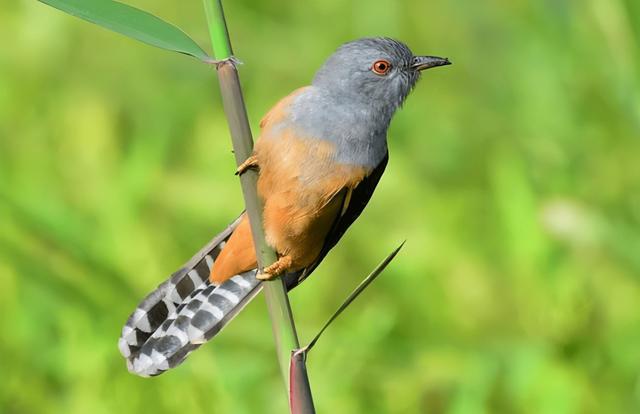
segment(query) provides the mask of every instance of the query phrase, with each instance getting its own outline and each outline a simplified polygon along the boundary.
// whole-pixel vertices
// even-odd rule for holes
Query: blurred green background
[[[392,124],[389,138],[391,163],[368,209],[315,274],[291,295],[302,341],[307,341],[359,280],[402,239],[408,244],[388,270],[324,336],[308,362],[318,412],[329,413],[634,413],[640,411],[640,7],[638,0],[450,1],[279,1],[227,0],[226,11],[237,56],[245,63],[240,70],[253,127],[276,100],[310,81],[315,70],[340,43],[363,36],[386,35],[406,41],[416,53],[450,56],[455,65],[427,72]],[[8,0],[0,10],[0,371],[0,413],[271,413],[287,411],[263,297],[259,297],[222,334],[177,369],[152,380],[129,375],[115,345],[121,326],[140,299],[186,260],[241,210],[242,203],[214,71],[192,59],[155,49],[81,21],[36,2]],[[131,3],[177,24],[208,49],[208,36],[201,2],[136,0]]]

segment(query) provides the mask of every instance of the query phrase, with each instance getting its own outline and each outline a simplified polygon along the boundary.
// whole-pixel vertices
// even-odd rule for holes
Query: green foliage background
[[[319,413],[640,413],[640,2],[633,0],[544,0],[270,1],[238,0],[225,3],[236,54],[246,63],[240,70],[253,127],[269,107],[288,92],[309,82],[314,71],[341,42],[364,36],[387,35],[406,41],[416,53],[450,56],[455,65],[428,71],[392,125],[389,140],[392,161],[366,213],[309,281],[291,295],[302,341],[308,340],[358,281],[403,238],[409,241],[389,269],[324,336],[308,362]],[[194,60],[139,44],[31,1],[8,1],[0,10],[0,232],[0,411],[4,413],[273,413],[287,410],[263,299],[258,297],[217,339],[192,355],[182,367],[152,380],[129,375],[115,345],[121,325],[139,300],[239,213],[242,203],[214,71]],[[129,2],[177,24],[207,47],[207,31],[201,2],[136,0]]]

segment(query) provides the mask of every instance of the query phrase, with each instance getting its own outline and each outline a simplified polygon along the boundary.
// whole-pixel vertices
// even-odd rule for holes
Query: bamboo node
[[[235,67],[238,65],[240,65],[244,63],[233,55],[226,58],[217,60],[218,59],[207,59],[203,60],[204,63],[216,67],[216,70],[219,70],[221,66],[223,66],[227,64],[231,64]]]

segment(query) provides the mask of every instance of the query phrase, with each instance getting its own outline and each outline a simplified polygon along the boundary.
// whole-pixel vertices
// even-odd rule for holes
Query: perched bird
[[[289,290],[296,286],[313,271],[366,206],[387,164],[387,131],[392,117],[416,84],[423,69],[450,64],[449,59],[430,56],[415,56],[405,44],[388,38],[364,38],[344,44],[335,51],[317,72],[311,85],[298,89],[277,103],[260,122],[261,132],[252,156],[238,168],[239,174],[250,168],[259,169],[258,194],[264,202],[263,219],[267,243],[278,253],[278,260],[259,274],[248,218],[243,214],[165,282],[147,296],[129,318],[123,328],[119,346],[131,372],[143,376],[157,375],[181,363],[191,351],[210,339],[253,298],[260,288],[260,279],[269,279],[282,275]]]

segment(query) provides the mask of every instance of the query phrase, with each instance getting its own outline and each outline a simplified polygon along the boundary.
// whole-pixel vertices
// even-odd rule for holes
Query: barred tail
[[[219,286],[212,285],[208,279],[211,268],[240,219],[237,219],[226,229],[211,241],[179,270],[146,297],[128,319],[122,330],[119,346],[120,352],[127,360],[127,365],[130,372],[144,377],[157,375],[182,363],[190,353],[217,334],[260,290],[261,284],[255,277],[256,269],[234,276]]]

